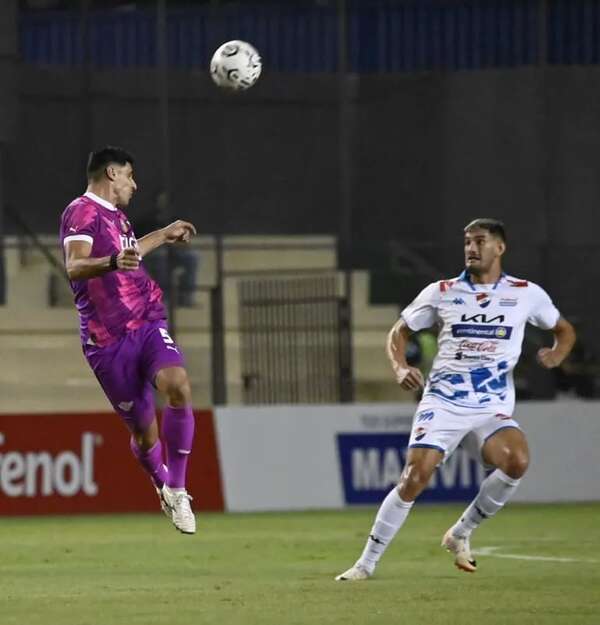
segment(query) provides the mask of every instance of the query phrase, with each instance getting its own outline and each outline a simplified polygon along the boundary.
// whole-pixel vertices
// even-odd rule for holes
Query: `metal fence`
[[[351,388],[350,335],[347,298],[339,296],[338,275],[312,277],[244,280],[239,283],[239,305],[243,399],[245,404],[305,403],[327,403],[348,400],[348,388]]]
[[[534,0],[438,1],[347,0],[347,25],[348,69],[356,73],[436,70],[471,70],[492,67],[512,67],[539,63],[558,64],[594,64],[600,62],[600,0]],[[338,70],[338,42],[340,19],[337,2],[262,4],[258,3],[169,9],[167,19],[167,50],[169,65],[183,68],[206,67],[217,44],[228,39],[245,39],[254,43],[263,54],[267,71],[298,72],[332,72]],[[68,11],[23,11],[19,18],[20,57],[26,64],[81,65],[87,60],[95,67],[149,67],[157,64],[156,12],[148,9],[121,10]]]

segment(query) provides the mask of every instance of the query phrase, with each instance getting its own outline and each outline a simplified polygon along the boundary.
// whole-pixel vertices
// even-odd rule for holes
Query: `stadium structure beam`
[[[161,174],[162,190],[167,201],[166,211],[170,219],[173,219],[172,208],[170,171],[171,171],[169,111],[168,56],[168,48],[167,13],[166,0],[157,0],[156,40],[157,58],[156,72],[157,76],[158,111],[160,134]],[[168,283],[168,305],[169,327],[172,337],[176,339],[177,329],[177,286],[175,278],[175,261],[172,246],[167,246],[167,270],[169,278]]]
[[[4,253],[4,204],[6,199],[5,176],[7,154],[11,144],[16,140],[16,133],[17,117],[16,113],[17,101],[17,80],[16,76],[17,58],[17,39],[18,35],[17,20],[18,5],[16,0],[5,0],[0,10],[0,305],[4,305],[6,301],[6,287]]]
[[[355,97],[357,78],[349,73],[348,62],[348,46],[347,11],[346,0],[338,0],[338,68],[339,98],[339,144],[338,157],[340,184],[340,210],[338,244],[338,259],[344,275],[344,292],[345,302],[340,312],[342,325],[347,329],[348,337],[341,349],[340,358],[340,401],[345,402],[353,402],[354,395],[352,332],[352,236],[353,204],[352,189],[354,170],[354,151],[356,122]]]

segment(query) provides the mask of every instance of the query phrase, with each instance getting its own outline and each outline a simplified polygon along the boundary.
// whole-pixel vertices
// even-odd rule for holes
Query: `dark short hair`
[[[87,173],[88,179],[93,178],[97,178],[109,164],[114,163],[123,166],[129,163],[133,166],[134,160],[132,155],[122,148],[113,146],[104,146],[106,147],[90,153],[87,165]]]
[[[505,243],[507,239],[504,223],[496,219],[490,218],[477,218],[465,226],[464,231],[465,233],[475,229],[480,229],[487,230],[492,235],[500,239]]]

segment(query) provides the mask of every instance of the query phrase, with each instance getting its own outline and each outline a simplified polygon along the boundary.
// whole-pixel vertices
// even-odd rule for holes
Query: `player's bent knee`
[[[191,403],[191,388],[186,370],[180,367],[173,367],[159,371],[157,378],[157,388],[166,395],[170,405],[177,406],[182,406]]]
[[[168,387],[167,394],[170,404],[174,406],[183,406],[191,403],[191,390],[189,382],[185,381]]]
[[[504,471],[508,476],[514,479],[520,479],[526,472],[529,465],[529,457],[527,453],[518,451],[520,452],[513,452],[507,457],[506,464]]]
[[[414,501],[426,487],[431,477],[431,472],[417,464],[409,463],[406,466],[398,486],[398,493],[403,501]]]

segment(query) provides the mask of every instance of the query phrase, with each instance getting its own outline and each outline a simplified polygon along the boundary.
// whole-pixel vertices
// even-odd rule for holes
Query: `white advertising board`
[[[377,504],[397,480],[402,467],[415,404],[365,404],[359,405],[228,407],[216,409],[215,422],[226,509],[232,511],[295,510],[315,508],[340,508],[351,504]],[[600,402],[566,402],[520,403],[517,416],[527,434],[532,454],[531,466],[514,500],[530,502],[600,500]],[[419,500],[428,502],[466,501],[474,497],[484,473],[461,449],[438,471],[430,486]]]
[[[522,402],[517,404],[516,417],[528,437],[531,459],[530,466],[515,496],[513,501],[532,502],[577,501],[600,501],[600,402],[586,401],[561,401],[557,402]]]

